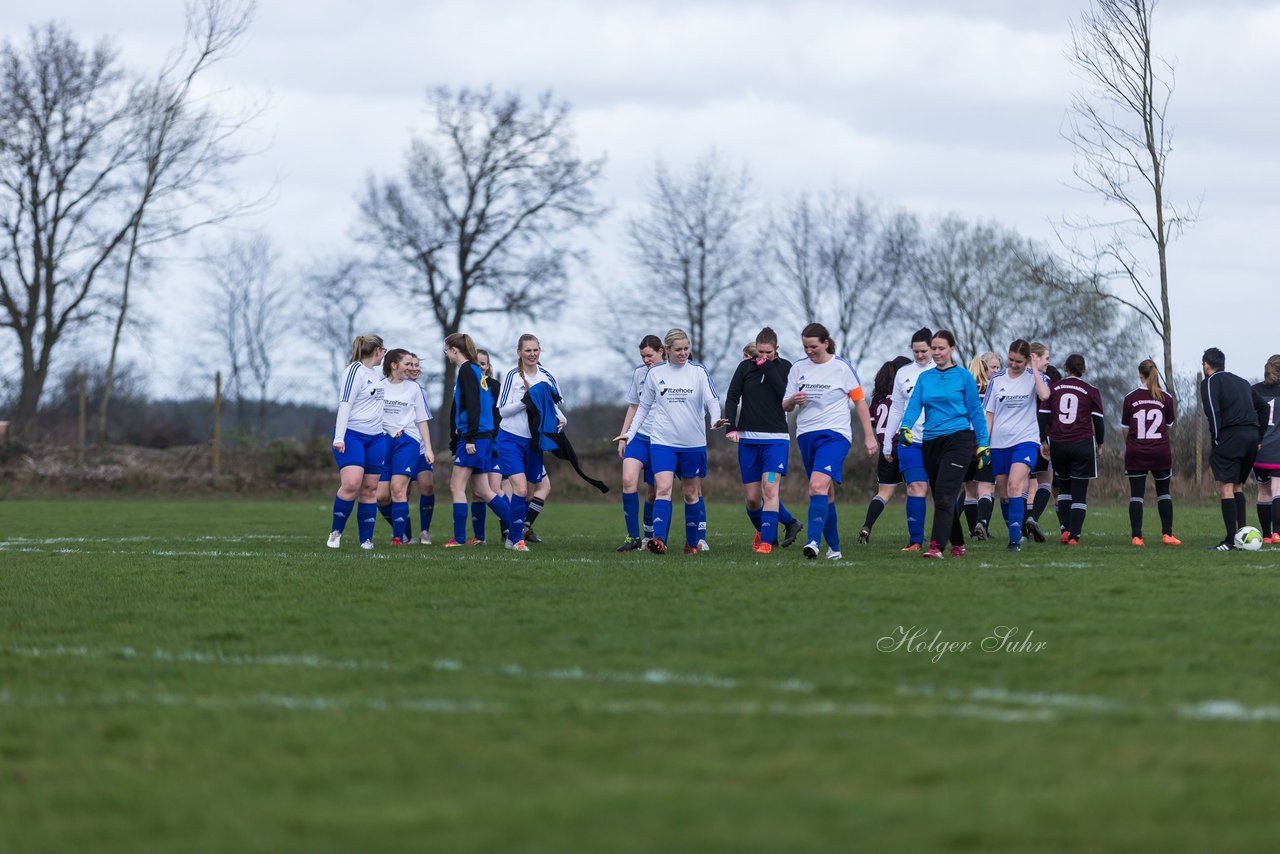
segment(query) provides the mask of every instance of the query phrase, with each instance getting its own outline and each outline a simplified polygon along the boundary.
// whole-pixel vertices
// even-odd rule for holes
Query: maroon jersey
[[[1150,391],[1143,387],[1130,392],[1122,403],[1121,424],[1127,429],[1124,466],[1127,471],[1158,471],[1172,468],[1172,458],[1169,427],[1175,422],[1176,404],[1171,395],[1161,390],[1159,399],[1153,399]]]
[[[889,453],[896,453],[897,436],[891,437],[886,436],[889,414],[892,401],[891,395],[873,400],[870,411],[873,430],[880,445],[882,454],[888,449]]]
[[[1050,397],[1041,404],[1040,412],[1049,414],[1048,439],[1057,442],[1072,442],[1095,441],[1101,445],[1104,429],[1102,400],[1098,389],[1082,379],[1075,377],[1065,377],[1060,381],[1052,384]]]

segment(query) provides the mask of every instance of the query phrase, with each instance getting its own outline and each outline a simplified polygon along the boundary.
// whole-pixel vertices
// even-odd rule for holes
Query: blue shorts
[[[1035,442],[1026,442],[1007,448],[991,448],[991,460],[993,473],[997,476],[1009,474],[1013,463],[1023,463],[1030,469],[1034,467],[1039,457],[1040,445]]]
[[[643,465],[644,482],[648,485],[654,485],[653,470],[651,464],[650,438],[642,433],[637,433],[627,444],[624,451],[624,459],[632,459],[640,461]]]
[[[786,440],[772,440],[748,439],[739,441],[738,458],[744,484],[760,482],[766,473],[774,473],[781,477],[786,475],[790,443]]]
[[[652,468],[655,473],[668,472],[676,474],[683,479],[707,476],[707,451],[705,446],[696,448],[678,448],[656,444],[650,444],[650,456]]]
[[[542,457],[543,453],[532,439],[523,437],[500,430],[497,443],[499,470],[504,478],[521,474],[525,476],[527,482],[538,483],[543,479],[544,469]]]
[[[390,450],[381,470],[380,481],[389,481],[392,475],[398,475],[410,478],[416,477],[418,460],[422,457],[421,450],[421,443],[407,434],[403,434],[399,437],[388,437],[390,444]]]
[[[918,438],[911,446],[905,446],[899,443],[896,450],[898,469],[903,475],[903,480],[908,483],[928,482],[928,477],[924,466],[922,444],[922,440]]]
[[[350,466],[358,466],[363,468],[366,474],[380,474],[390,449],[390,437],[383,433],[373,435],[347,430],[344,436],[345,451],[340,452],[334,447],[333,456],[340,469]]]
[[[476,454],[467,454],[465,450],[465,439],[460,437],[453,460],[454,466],[469,468],[478,473],[487,473],[495,468],[493,444],[492,438],[477,438],[474,443],[476,450]]]
[[[425,472],[433,472],[433,467],[432,463],[427,462],[425,456],[421,454],[419,454],[415,467],[414,475],[415,477]]]
[[[842,483],[842,471],[844,462],[852,443],[840,433],[830,430],[820,430],[797,435],[797,440],[806,475],[810,476],[815,472],[829,476],[837,483]]]

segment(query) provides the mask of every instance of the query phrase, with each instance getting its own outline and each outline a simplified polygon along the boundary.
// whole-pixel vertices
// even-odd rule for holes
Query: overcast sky
[[[954,212],[971,219],[992,219],[1047,241],[1061,216],[1097,209],[1093,199],[1067,187],[1072,155],[1058,132],[1076,80],[1063,56],[1068,24],[1085,0],[922,0],[902,2],[449,2],[264,0],[240,53],[218,69],[219,84],[268,106],[253,130],[266,149],[236,173],[248,193],[274,185],[275,204],[250,225],[270,231],[291,263],[302,264],[347,242],[355,212],[354,195],[369,172],[396,172],[411,133],[426,124],[423,92],[436,85],[552,90],[571,103],[581,153],[608,157],[601,193],[614,212],[588,244],[596,262],[582,282],[628,280],[619,224],[635,208],[656,156],[682,167],[713,146],[750,170],[762,201],[837,185],[925,215]],[[1176,147],[1168,168],[1169,192],[1176,200],[1203,198],[1201,221],[1175,244],[1170,256],[1176,364],[1193,371],[1204,346],[1223,346],[1230,368],[1251,377],[1280,345],[1280,333],[1262,314],[1277,305],[1275,236],[1280,230],[1280,50],[1280,2],[1163,2],[1158,9],[1156,38],[1162,54],[1177,61],[1178,86],[1170,109]],[[24,38],[27,25],[56,17],[84,40],[112,36],[131,67],[153,69],[182,35],[183,19],[179,2],[45,0],[7,4],[0,21],[5,37]],[[131,353],[152,353],[157,394],[175,393],[192,364],[161,357],[188,347],[198,325],[192,307],[153,286],[145,305],[155,327],[130,343]],[[287,362],[294,397],[327,396],[328,367]],[[543,333],[546,360],[565,374],[582,362],[571,333]],[[202,285],[191,273],[178,270],[157,280],[185,294]],[[434,354],[436,332],[408,344]],[[583,308],[573,321],[590,323]]]

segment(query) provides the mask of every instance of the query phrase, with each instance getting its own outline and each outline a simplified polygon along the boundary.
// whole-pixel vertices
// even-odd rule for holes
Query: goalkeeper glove
[[[978,467],[981,469],[985,469],[989,467],[991,463],[990,447],[983,446],[977,447],[976,455],[978,463]]]
[[[899,443],[905,446],[910,446],[915,442],[911,428],[907,427],[902,427],[899,432]]]

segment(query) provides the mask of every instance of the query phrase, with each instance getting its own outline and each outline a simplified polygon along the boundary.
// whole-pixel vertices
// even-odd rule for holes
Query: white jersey
[[[1038,421],[1039,401],[1036,392],[1034,372],[1027,368],[1016,378],[1012,377],[1004,370],[998,371],[991,377],[984,401],[984,410],[993,414],[990,436],[990,448],[1010,448],[1026,442],[1040,444],[1040,433]]]
[[[913,361],[898,369],[892,387],[890,408],[885,427],[885,436],[896,437],[902,425],[902,419],[919,377],[923,372],[934,369],[935,365],[931,360],[923,366]],[[923,411],[914,425],[910,425],[914,436],[918,437],[923,436],[924,416]]]
[[[652,444],[681,448],[701,448],[707,445],[705,413],[713,423],[721,418],[721,405],[713,382],[705,366],[695,362],[688,362],[683,365],[663,363],[654,366],[648,370],[641,393],[639,407],[627,434],[628,439],[633,438],[644,425]]]
[[[402,432],[417,440],[421,445],[423,437],[416,423],[423,421],[429,421],[432,417],[422,388],[418,383],[407,380],[397,383],[388,380],[384,387],[384,408],[383,429],[389,435],[394,436]]]
[[[528,439],[532,438],[527,415],[527,409],[523,400],[526,390],[540,383],[548,383],[555,392],[559,394],[558,385],[553,375],[539,364],[533,377],[521,376],[521,367],[518,363],[515,368],[508,371],[504,378],[498,398],[498,408],[501,419],[499,431]],[[563,414],[557,404],[556,412],[563,419]]]
[[[788,398],[800,391],[806,392],[807,400],[799,409],[797,420],[797,435],[824,430],[836,431],[852,442],[850,411],[851,402],[850,393],[861,389],[861,382],[851,364],[841,357],[834,357],[820,365],[806,358],[794,363],[788,375],[784,398]]]
[[[634,369],[632,381],[626,396],[626,402],[630,405],[639,406],[645,380],[650,369],[666,362],[660,362],[652,366],[641,364]],[[641,424],[638,432],[648,437],[649,433],[646,424]],[[646,420],[652,422],[652,410]]]
[[[339,416],[335,431],[334,442],[342,441],[347,429],[370,435],[380,434],[383,429],[384,397],[385,380],[380,370],[366,367],[361,363],[355,362],[348,366],[344,374],[342,392],[339,403]],[[349,411],[343,419],[343,404],[349,405]]]

